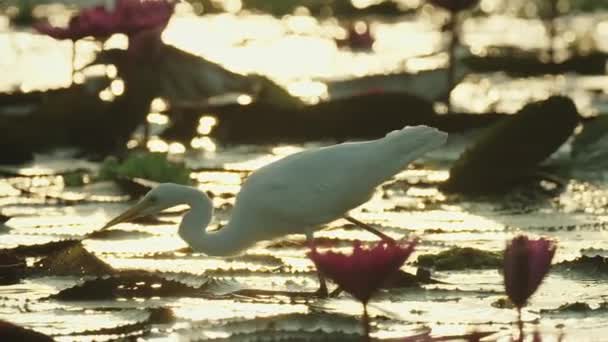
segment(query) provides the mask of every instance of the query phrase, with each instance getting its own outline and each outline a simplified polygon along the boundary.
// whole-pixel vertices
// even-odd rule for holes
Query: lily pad
[[[164,278],[156,275],[143,272],[124,272],[114,276],[99,278],[87,281],[84,283],[61,291],[50,298],[68,301],[91,300],[107,300],[121,298],[128,298],[175,297],[198,297],[208,295],[207,287],[204,285],[200,287],[194,287],[181,282]]]
[[[608,313],[608,303],[601,303],[597,308],[593,308],[588,304],[584,302],[576,302],[572,303],[567,303],[562,305],[557,308],[553,309],[540,309],[541,314],[551,314],[555,315],[562,314],[576,314],[585,316],[603,313]]]
[[[54,241],[43,244],[29,245],[21,245],[17,247],[8,249],[0,250],[0,253],[9,253],[16,256],[26,257],[27,256],[46,256],[52,253],[56,253],[60,251],[74,246],[75,245],[80,243],[80,240],[60,240],[58,241]]]
[[[604,276],[602,277],[608,276],[608,258],[597,255],[592,257],[584,255],[573,260],[561,262],[553,267],[555,271],[564,271],[570,274],[575,274],[585,276],[593,277]]]
[[[168,160],[166,154],[158,153],[135,153],[127,157],[124,161],[120,162],[114,158],[107,158],[102,165],[99,174],[101,180],[129,179],[140,178],[157,182],[168,182],[187,185],[191,183],[190,172],[183,163],[176,163]]]
[[[485,131],[483,135],[469,149],[463,153],[450,170],[450,178],[443,184],[442,189],[446,191],[471,194],[482,193],[492,193],[507,189],[531,174],[538,166],[543,161],[559,148],[572,134],[578,123],[580,117],[572,100],[566,97],[554,96],[546,100],[532,103],[525,106],[516,114],[501,121]]]
[[[110,266],[86,250],[80,242],[70,247],[58,251],[35,263],[36,270],[45,273],[55,275],[105,275],[115,273],[115,270]]]
[[[0,285],[8,285],[16,283],[23,277],[25,273],[26,267],[25,259],[14,254],[6,251],[0,251]]]
[[[40,342],[52,342],[53,338],[38,332],[28,329],[21,327],[6,321],[0,320],[0,341],[17,341]]]
[[[435,254],[428,254],[420,255],[417,262],[419,266],[426,267],[432,267],[438,270],[455,270],[472,269],[497,268],[501,266],[503,262],[503,257],[500,253],[480,250],[478,249],[467,247],[453,247],[448,250]]]
[[[571,156],[576,166],[591,169],[603,170],[608,164],[608,137],[608,115],[603,115],[584,122],[583,129],[575,138],[572,144]]]

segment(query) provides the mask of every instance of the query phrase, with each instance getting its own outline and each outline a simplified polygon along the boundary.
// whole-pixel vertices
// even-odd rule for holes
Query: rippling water
[[[472,138],[453,135],[447,145],[381,187],[371,201],[353,212],[353,216],[379,226],[392,237],[416,234],[422,238],[417,254],[436,253],[453,246],[469,246],[492,251],[503,250],[506,239],[520,232],[550,236],[560,242],[555,262],[608,252],[608,186],[606,174],[579,170],[561,194],[551,198],[521,190],[504,197],[469,199],[444,195],[433,185],[447,178],[450,165]],[[445,56],[422,57],[442,50],[442,37],[432,16],[408,16],[392,20],[370,19],[370,26],[377,38],[372,51],[364,53],[338,49],[332,38],[342,30],[335,19],[321,20],[305,15],[291,15],[281,18],[249,13],[195,16],[183,7],[171,22],[163,37],[167,43],[205,57],[239,73],[264,73],[300,97],[321,96],[324,81],[373,74],[433,68],[445,62]],[[293,331],[358,332],[358,322],[349,316],[360,314],[360,305],[346,295],[330,300],[294,301],[282,296],[210,298],[122,298],[112,301],[65,302],[41,299],[83,281],[75,277],[50,276],[27,279],[16,285],[0,287],[0,317],[66,340],[108,340],[122,337],[111,328],[135,325],[132,335],[142,335],[151,340],[179,340],[238,337],[244,340],[262,338],[265,333],[286,334]],[[254,289],[313,291],[318,284],[305,249],[295,243],[260,244],[238,258],[222,259],[178,251],[187,245],[176,235],[176,223],[180,220],[179,209],[162,216],[165,224],[120,224],[107,238],[86,240],[84,247],[117,269],[141,269],[195,284],[204,282],[210,276],[220,280],[219,286]],[[419,289],[395,289],[381,292],[371,307],[376,337],[404,336],[426,326],[438,335],[465,333],[474,329],[500,331],[495,337],[505,340],[516,317],[514,310],[496,308],[490,305],[502,297],[502,275],[496,270],[476,271],[436,271],[432,276],[442,282]],[[112,183],[95,183],[77,188],[64,187],[61,176],[0,178],[0,204],[3,214],[13,217],[1,233],[0,248],[38,244],[81,236],[97,229],[128,205],[121,190]],[[605,111],[607,76],[569,75],[517,78],[498,73],[469,75],[453,93],[456,106],[478,113],[492,108],[513,113],[531,99],[543,98],[554,92],[571,95],[586,115]],[[602,279],[577,277],[561,272],[551,273],[524,313],[524,320],[553,336],[565,331],[567,341],[602,341],[608,332],[608,317],[603,310],[588,316],[575,313],[542,314],[541,309],[554,309],[566,303],[583,302],[595,307],[605,302],[608,287]],[[234,198],[246,173],[290,153],[323,144],[314,142],[303,146],[252,146],[222,147],[206,141],[214,147],[190,151],[174,148],[174,156],[193,168],[218,167],[244,172],[201,171],[192,174],[199,188],[212,192],[217,213],[212,228],[227,223]],[[68,84],[71,45],[7,26],[0,33],[1,90],[52,88]],[[498,43],[529,48],[546,48],[547,40],[540,22],[497,15],[486,18],[473,18],[464,25],[464,41],[479,51]],[[608,51],[608,14],[564,16],[559,43],[584,34],[594,40],[599,50]],[[24,174],[43,174],[81,167],[95,170],[99,165],[58,154],[38,156],[31,164],[12,168]],[[340,248],[355,239],[373,241],[375,237],[338,220],[317,236],[335,239]],[[136,328],[150,317],[149,308],[170,307],[177,318],[176,322]],[[97,47],[93,42],[78,42],[76,65],[84,65]],[[59,204],[52,199],[18,190],[30,187],[40,194],[53,194],[77,200],[74,204]],[[550,160],[556,163],[569,161],[568,145]],[[125,37],[114,37],[107,45],[125,45]],[[303,241],[301,236],[289,236],[286,241]],[[59,22],[66,12],[56,11]],[[416,271],[410,263],[404,270]],[[151,115],[148,121],[163,120]]]

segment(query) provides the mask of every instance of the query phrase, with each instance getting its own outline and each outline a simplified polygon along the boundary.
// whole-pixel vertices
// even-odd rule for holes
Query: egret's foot
[[[328,298],[329,296],[328,290],[324,283],[322,284],[317,291],[314,292],[314,295],[319,298]]]
[[[366,230],[379,237],[384,241],[391,243],[396,243],[396,240],[389,236],[381,232],[375,228],[350,216],[347,215],[343,217],[348,221]]]
[[[337,288],[332,291],[329,295],[330,298],[337,298],[343,291],[343,290],[339,285]]]

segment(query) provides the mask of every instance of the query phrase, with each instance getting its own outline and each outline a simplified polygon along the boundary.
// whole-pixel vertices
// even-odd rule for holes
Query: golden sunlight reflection
[[[140,238],[115,240],[92,239],[88,239],[84,242],[87,249],[93,250],[97,253],[110,254],[119,254],[142,255],[150,253],[168,252],[177,250],[186,246],[184,242],[176,234],[169,236],[159,236],[149,237],[144,239]],[[106,260],[114,267],[123,268],[129,268],[128,264],[139,264],[138,260],[131,258],[126,259],[116,258],[110,258]]]
[[[119,96],[123,94],[125,89],[125,85],[123,80],[118,79],[114,79],[111,83],[110,85],[110,89],[113,95],[115,96]]]
[[[207,152],[215,152],[217,147],[216,146],[216,145],[211,138],[207,137],[196,137],[192,139],[190,144],[192,148],[197,149],[201,149]]]
[[[166,259],[153,259],[142,257],[128,257],[136,254],[142,256],[146,254],[161,252],[170,252],[187,246],[188,245],[175,234],[171,237],[161,238],[151,238],[144,241],[151,241],[142,246],[143,239],[128,241],[129,240],[112,241],[114,242],[95,240],[87,241],[86,244],[91,246],[93,250],[105,253],[115,253],[119,252],[126,257],[121,257],[116,255],[104,257],[104,261],[117,269],[144,269],[156,272],[173,272],[177,270],[198,276],[203,275],[208,271],[215,271],[219,270],[228,271],[238,271],[263,272],[268,271],[270,266],[250,262],[210,257],[203,254],[187,254],[183,257],[170,257]]]
[[[76,84],[82,84],[84,83],[86,79],[84,74],[81,72],[75,72],[73,76],[73,82]]]
[[[151,152],[157,152],[164,153],[168,151],[169,149],[169,145],[163,140],[157,137],[152,137],[148,140],[146,148]]]
[[[232,300],[215,300],[211,301],[203,299],[184,298],[177,301],[174,311],[177,316],[193,321],[208,320],[218,320],[238,318],[253,319],[257,317],[265,317],[293,313],[307,313],[309,310],[307,305],[301,304],[286,304],[256,303],[239,302]],[[212,305],[213,310],[209,310]]]
[[[280,146],[274,147],[271,152],[275,155],[284,157],[295,153],[303,151],[303,148],[299,146],[287,145],[283,145],[285,146]]]
[[[217,119],[215,117],[209,116],[202,116],[199,120],[199,126],[198,124],[197,132],[202,135],[209,135],[211,132],[213,128],[217,123]]]
[[[154,112],[163,112],[167,110],[168,110],[169,106],[168,102],[161,98],[156,98],[154,99],[153,99],[150,106],[150,110]]]
[[[111,65],[106,65],[106,70],[105,68],[106,74],[106,76],[111,79],[113,79],[117,77],[118,73],[118,69],[114,65],[110,64]]]
[[[166,115],[154,112],[148,114],[146,118],[147,122],[159,125],[166,125],[169,121],[169,117]]]
[[[115,97],[111,90],[109,89],[105,89],[99,92],[99,97],[102,101],[109,102],[113,101]]]
[[[239,185],[242,183],[242,179],[241,175],[237,173],[219,172],[199,172],[194,175],[197,182],[202,183],[216,183],[234,185]]]
[[[241,105],[248,105],[252,103],[253,99],[251,96],[245,94],[241,94],[236,98],[236,102]]]
[[[380,4],[383,1],[381,0],[351,0],[352,5],[356,8],[361,9],[374,5]]]
[[[321,100],[325,100],[329,97],[328,88],[326,84],[322,82],[312,81],[303,81],[299,82],[290,83],[287,88],[288,91],[291,95],[302,98],[302,99],[311,104],[317,103]]]
[[[168,153],[171,154],[182,154],[186,152],[186,149],[184,145],[178,142],[171,142],[168,146]]]

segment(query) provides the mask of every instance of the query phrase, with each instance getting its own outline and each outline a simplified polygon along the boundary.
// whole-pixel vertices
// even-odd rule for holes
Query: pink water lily
[[[75,41],[88,36],[98,37],[107,37],[117,32],[118,21],[115,15],[109,12],[102,6],[96,6],[96,7],[84,9],[77,15],[71,18],[67,27],[56,27],[51,25],[47,22],[40,22],[33,25],[34,29],[39,32],[50,36],[56,39],[62,40],[67,39]]]
[[[554,242],[542,238],[537,240],[531,240],[522,235],[514,238],[507,246],[504,257],[504,280],[506,292],[512,302],[519,308],[523,307],[531,295],[535,292],[550,269],[551,262],[556,250]]]
[[[175,2],[171,0],[117,0],[114,10],[109,10],[102,6],[82,9],[76,16],[72,17],[67,27],[55,27],[46,22],[37,23],[33,26],[38,32],[46,34],[54,38],[76,40],[89,36],[104,39],[115,33],[123,33],[131,37],[143,31],[152,29],[156,30],[165,28],[174,11]]]
[[[363,248],[360,241],[355,241],[352,253],[348,255],[329,251],[321,254],[315,247],[308,255],[316,265],[318,270],[360,301],[365,304],[369,301],[372,295],[379,289],[389,276],[399,270],[413,251],[418,240],[395,242],[383,241],[371,248]]]
[[[164,29],[168,23],[174,11],[175,2],[171,0],[117,0],[115,11],[115,15],[119,18],[119,26],[118,31],[129,36],[136,34],[140,32],[152,29]]]
[[[367,304],[372,296],[390,276],[399,270],[413,251],[417,243],[416,239],[406,241],[388,241],[384,240],[371,248],[363,248],[360,241],[354,241],[353,250],[349,255],[330,251],[323,253],[319,253],[314,245],[308,255],[316,265],[317,270],[332,280],[344,290],[363,303],[362,325],[366,342],[370,340],[370,331],[369,318],[367,310]]]

